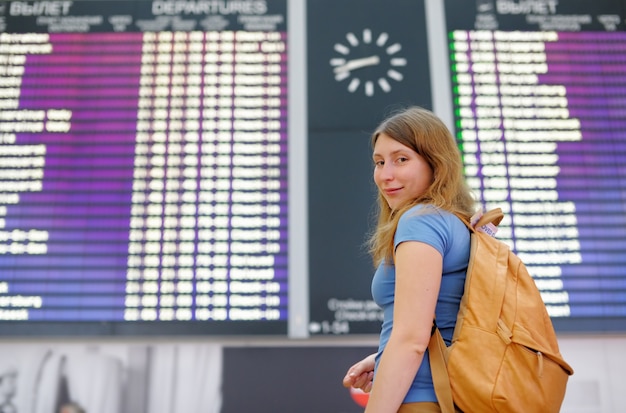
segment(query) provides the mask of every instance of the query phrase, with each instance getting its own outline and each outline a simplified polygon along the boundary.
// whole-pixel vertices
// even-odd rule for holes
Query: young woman
[[[343,381],[344,386],[371,391],[365,413],[426,412],[440,412],[432,381],[427,349],[434,318],[446,342],[450,344],[462,295],[469,256],[470,237],[468,229],[458,216],[469,220],[475,209],[475,202],[465,181],[460,152],[453,137],[443,122],[430,111],[417,107],[410,107],[393,115],[381,123],[372,136],[374,175],[379,194],[378,224],[370,239],[370,249],[377,268],[372,281],[372,296],[384,313],[378,351],[350,367]]]

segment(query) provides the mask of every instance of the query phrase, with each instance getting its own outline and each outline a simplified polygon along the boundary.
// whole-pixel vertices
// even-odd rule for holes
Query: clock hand
[[[373,55],[373,56],[362,58],[350,60],[344,64],[340,66],[335,67],[334,70],[335,73],[338,74],[369,66],[377,65],[381,62],[377,55]]]

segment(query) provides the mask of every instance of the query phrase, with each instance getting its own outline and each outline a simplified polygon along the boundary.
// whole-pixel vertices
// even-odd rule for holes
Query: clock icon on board
[[[370,28],[365,28],[360,37],[351,32],[346,34],[346,43],[335,43],[334,50],[339,54],[330,60],[330,64],[333,69],[335,81],[347,83],[347,90],[351,93],[355,93],[361,90],[368,97],[374,96],[378,89],[386,93],[390,92],[394,83],[401,82],[404,77],[400,70],[407,64],[407,60],[399,55],[402,49],[401,44],[390,42],[388,33],[382,32],[375,35]]]

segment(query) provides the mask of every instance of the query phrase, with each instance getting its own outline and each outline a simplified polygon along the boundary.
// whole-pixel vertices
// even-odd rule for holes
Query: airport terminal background
[[[574,413],[620,413],[626,411],[622,374],[626,369],[626,31],[626,0],[44,0],[40,1],[0,1],[0,411],[54,413],[74,402],[88,413],[257,412],[349,413],[362,411],[365,395],[342,388],[341,379],[350,363],[375,350],[381,315],[369,296],[372,265],[362,245],[372,222],[375,193],[371,178],[369,133],[390,110],[411,103],[431,109],[445,121],[459,142],[468,182],[485,208],[502,207],[507,217],[497,234],[522,257],[536,281],[558,333],[563,356],[574,367],[562,411]]]

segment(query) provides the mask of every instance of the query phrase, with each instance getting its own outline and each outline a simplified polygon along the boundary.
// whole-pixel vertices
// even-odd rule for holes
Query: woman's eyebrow
[[[407,152],[407,150],[405,149],[398,149],[391,152],[390,155],[395,155],[399,153]],[[376,152],[374,152],[372,156],[372,157],[381,156],[381,157],[384,156]]]

